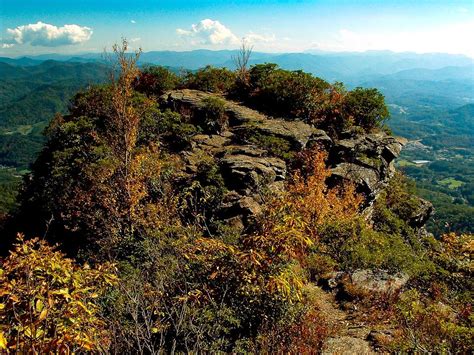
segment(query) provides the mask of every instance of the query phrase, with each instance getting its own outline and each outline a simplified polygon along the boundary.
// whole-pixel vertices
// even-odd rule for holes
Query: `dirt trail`
[[[338,304],[335,299],[333,294],[326,292],[317,286],[312,285],[311,288],[311,293],[317,306],[323,315],[328,321],[328,325],[334,335],[327,339],[323,353],[324,354],[377,354],[370,343],[367,338],[372,328],[362,322],[357,320],[353,315],[340,309]]]

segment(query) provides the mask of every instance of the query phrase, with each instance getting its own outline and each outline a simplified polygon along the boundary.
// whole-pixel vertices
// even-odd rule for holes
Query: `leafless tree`
[[[236,66],[239,79],[245,82],[248,70],[248,66],[251,55],[253,50],[253,46],[249,45],[249,44],[245,38],[242,38],[241,46],[236,56],[231,57],[234,63],[235,67]]]

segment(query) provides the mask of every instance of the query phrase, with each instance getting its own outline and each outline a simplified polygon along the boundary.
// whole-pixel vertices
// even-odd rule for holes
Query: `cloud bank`
[[[7,32],[10,37],[4,44],[29,44],[33,46],[40,46],[53,47],[67,45],[76,45],[88,41],[91,37],[93,32],[91,28],[74,24],[59,27],[39,21],[35,24],[31,24],[19,26],[13,29],[7,29]]]

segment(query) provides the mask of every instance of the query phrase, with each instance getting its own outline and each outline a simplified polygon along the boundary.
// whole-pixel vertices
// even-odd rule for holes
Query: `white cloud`
[[[133,24],[136,24],[136,21],[132,19],[132,20],[129,21]]]
[[[474,33],[474,22],[470,21],[453,25],[444,26],[420,31],[401,31],[394,33],[357,32],[346,29],[339,30],[335,35],[323,41],[319,41],[312,44],[311,49],[315,49],[327,51],[355,51],[378,50],[390,50],[398,52],[407,51],[420,53],[435,52],[439,52],[455,54],[463,53],[474,57],[474,46],[467,39],[471,33]]]
[[[12,43],[2,43],[1,48],[4,49],[10,48],[14,46],[14,44]]]
[[[189,30],[186,30],[178,28],[176,31],[179,36],[191,39],[191,44],[196,45],[202,44],[207,45],[238,44],[240,41],[238,37],[228,28],[216,20],[204,19],[197,24],[193,24]]]
[[[141,41],[141,38],[139,37],[135,37],[137,38],[132,38],[128,41],[131,43],[137,42]]]
[[[33,46],[43,46],[52,47],[64,45],[70,45],[79,44],[88,41],[91,37],[93,32],[91,28],[72,24],[59,27],[39,21],[35,24],[31,24],[19,26],[13,29],[6,29],[11,38],[8,42],[4,40],[4,43],[11,44],[25,44],[29,43]]]
[[[270,35],[264,35],[251,32],[245,36],[244,39],[251,44],[260,43],[271,43],[276,41],[276,38],[274,34]]]
[[[241,42],[243,40],[252,45],[259,44],[270,44],[276,41],[276,38],[274,34],[260,34],[251,32],[241,37],[232,32],[229,28],[217,20],[208,19],[204,19],[197,24],[193,24],[189,30],[178,28],[176,31],[179,36],[188,40],[191,45],[226,46],[224,45],[237,47]]]

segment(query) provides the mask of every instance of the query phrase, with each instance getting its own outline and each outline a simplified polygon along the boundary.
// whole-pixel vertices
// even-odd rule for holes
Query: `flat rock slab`
[[[247,126],[243,126],[243,129],[247,128],[263,135],[278,137],[288,141],[293,149],[300,150],[304,149],[311,140],[323,141],[330,144],[331,140],[324,131],[315,128],[301,121],[289,121],[281,119],[264,119],[258,121],[250,122]]]
[[[368,354],[375,354],[370,345],[369,342],[362,339],[348,336],[340,336],[342,337],[329,338],[326,342],[322,354],[336,354],[340,355],[347,354],[355,354],[359,355]]]

